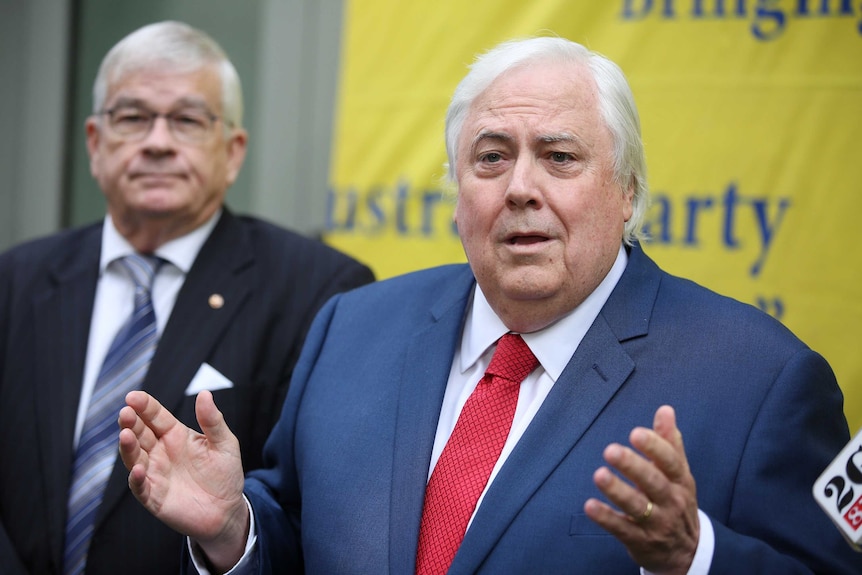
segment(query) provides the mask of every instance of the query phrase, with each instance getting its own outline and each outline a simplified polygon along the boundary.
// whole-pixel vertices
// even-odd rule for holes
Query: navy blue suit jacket
[[[253,218],[238,217],[225,210],[197,257],[179,293],[142,387],[187,424],[195,429],[194,398],[183,393],[202,363],[207,362],[233,382],[234,388],[214,391],[215,399],[242,446],[245,469],[260,467],[263,445],[280,413],[289,380],[313,317],[330,295],[374,280],[368,268],[324,245]],[[0,535],[0,574],[60,574],[67,500],[73,453],[72,442],[98,273],[102,224],[96,224],[18,246],[0,256]],[[128,490],[126,471],[119,457],[106,489],[88,559],[87,574],[163,575],[180,572],[183,538],[150,515]],[[214,310],[207,301],[212,293],[222,294],[225,306]]]
[[[861,573],[862,557],[853,553],[810,495],[813,481],[849,439],[839,388],[827,363],[775,320],[753,308],[662,272],[636,245],[621,280],[489,490],[455,558],[450,573],[637,573],[637,568],[622,545],[583,514],[585,499],[600,495],[591,478],[609,441],[625,442],[633,426],[651,426],[655,409],[665,403],[675,407],[697,489],[699,506],[711,519],[716,532],[712,573]],[[264,450],[268,468],[251,474],[245,484],[258,524],[260,572],[413,574],[423,499],[436,427],[449,371],[475,280],[466,264],[415,273],[362,288],[332,299],[318,316],[307,339],[282,414]]]

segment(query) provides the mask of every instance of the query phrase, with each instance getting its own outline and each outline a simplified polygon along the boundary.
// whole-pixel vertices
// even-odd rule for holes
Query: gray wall
[[[69,11],[67,0],[0,0],[0,250],[19,241],[54,231],[61,223],[64,155],[65,97]]]
[[[91,87],[101,58],[112,45],[130,31],[147,23],[168,19],[181,20],[207,31],[222,45],[241,74],[245,103],[245,126],[250,133],[249,152],[243,171],[226,199],[234,211],[256,214],[312,236],[323,229],[342,21],[342,0],[57,0],[0,0],[0,134],[0,200],[0,250],[34,236],[100,219],[104,212],[103,196],[89,175],[83,125],[91,109]]]

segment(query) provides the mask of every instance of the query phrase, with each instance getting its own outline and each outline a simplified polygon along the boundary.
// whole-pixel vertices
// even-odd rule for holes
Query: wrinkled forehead
[[[472,102],[460,138],[462,143],[467,143],[483,132],[502,130],[521,124],[550,135],[573,133],[596,130],[603,124],[599,106],[597,85],[586,64],[552,61],[548,62],[522,64],[501,74]]]
[[[214,107],[220,107],[221,97],[220,79],[214,66],[190,66],[167,62],[147,62],[136,66],[124,67],[108,77],[106,103],[111,103],[118,99],[136,100],[145,105],[149,100],[170,101],[196,103]]]

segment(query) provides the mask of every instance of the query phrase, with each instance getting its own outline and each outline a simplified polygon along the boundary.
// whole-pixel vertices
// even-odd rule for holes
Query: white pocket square
[[[235,385],[229,379],[207,363],[203,363],[184,392],[186,396],[193,396],[204,390],[212,391],[231,388]]]

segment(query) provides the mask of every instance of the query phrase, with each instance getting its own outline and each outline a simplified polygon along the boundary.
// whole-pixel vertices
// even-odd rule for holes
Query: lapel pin
[[[225,302],[223,296],[220,294],[215,293],[215,294],[210,295],[208,300],[209,306],[213,309],[218,309],[222,308]]]

